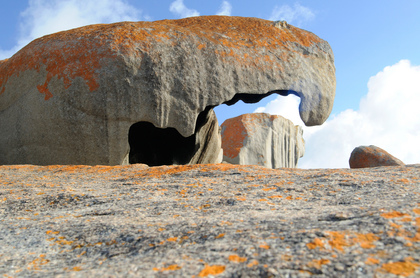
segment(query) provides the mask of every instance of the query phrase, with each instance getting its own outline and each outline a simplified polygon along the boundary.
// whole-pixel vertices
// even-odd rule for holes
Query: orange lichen
[[[342,232],[338,232],[332,231],[327,233],[330,235],[330,239],[328,242],[331,247],[331,248],[336,249],[342,252],[344,252],[343,246],[344,247],[350,246],[349,242],[346,239],[346,234]]]
[[[309,268],[310,267],[313,267],[317,269],[319,269],[323,266],[321,265],[329,264],[331,261],[327,259],[321,259],[317,260],[315,259],[308,263]]]
[[[198,277],[206,277],[209,275],[216,275],[220,274],[224,272],[226,267],[223,265],[208,265],[206,264],[204,268],[198,275]]]
[[[389,273],[402,276],[407,277],[413,274],[420,265],[416,263],[415,264],[410,256],[403,261],[386,263],[382,265],[382,269]]]
[[[373,265],[378,264],[381,262],[377,259],[372,257],[368,257],[365,262],[366,265]]]
[[[270,246],[266,244],[262,244],[258,246],[261,248],[264,249],[270,249]]]
[[[222,148],[224,152],[224,156],[226,156],[233,159],[238,156],[241,149],[247,137],[259,132],[260,127],[268,120],[272,122],[282,116],[274,115],[270,115],[263,113],[253,113],[251,114],[246,114],[242,115],[232,118],[228,119],[221,125],[222,131]]]
[[[254,260],[248,264],[247,263],[247,267],[250,267],[248,268],[255,266],[259,264],[260,263],[256,260]]]
[[[392,212],[382,213],[381,216],[388,219],[393,218],[401,217],[405,216],[409,216],[408,215],[397,211],[390,211]]]
[[[225,235],[225,233],[222,233],[220,234],[215,237],[216,239],[223,238]]]
[[[230,255],[228,258],[228,260],[233,262],[238,263],[246,262],[247,260],[247,258],[245,257],[241,257],[235,254],[234,255]]]
[[[47,256],[45,254],[41,254],[39,257],[39,258],[34,259],[33,261],[29,263],[27,268],[29,269],[36,270],[40,270],[40,266],[46,265],[46,264],[50,262],[50,260],[44,258]]]
[[[307,248],[311,250],[317,248],[317,247],[322,248],[324,247],[324,244],[321,239],[317,238],[315,238],[314,241],[306,244]]]
[[[244,141],[247,135],[246,129],[242,120],[243,115],[234,118],[228,119],[224,122],[221,126],[223,133],[222,147],[224,156],[226,156],[230,158],[234,158],[238,156],[240,151],[243,146]],[[225,126],[229,126],[229,128],[223,129]]]
[[[367,249],[373,248],[376,246],[372,243],[375,241],[379,240],[380,238],[372,233],[367,233],[369,234],[356,234],[356,236],[353,240],[353,242],[355,242],[359,243],[362,248]]]
[[[157,268],[153,268],[154,271],[161,271],[159,272],[168,271],[173,271],[181,269],[181,267],[176,264],[172,264],[174,265],[168,265],[170,266],[159,268],[161,269]]]
[[[173,46],[178,45],[184,39],[192,37],[199,51],[212,51],[222,58],[228,57],[247,66],[261,67],[263,62],[271,61],[270,56],[261,53],[261,49],[283,49],[287,51],[293,51],[295,44],[307,47],[323,41],[312,33],[290,26],[278,28],[270,21],[252,18],[213,16],[194,17],[178,20],[167,20],[152,22],[125,22],[110,24],[91,25],[42,37],[32,42],[9,59],[0,62],[0,94],[4,93],[7,81],[12,77],[29,70],[39,71],[46,71],[46,78],[39,84],[34,84],[47,100],[55,94],[48,89],[49,82],[55,77],[63,82],[65,90],[69,88],[76,77],[81,77],[92,92],[99,88],[98,78],[100,70],[107,60],[114,60],[122,53],[140,57],[143,51],[147,51],[158,43]],[[224,47],[217,49],[209,50],[208,43]],[[245,49],[255,55],[247,55],[243,53]],[[286,56],[280,59],[288,59]]]

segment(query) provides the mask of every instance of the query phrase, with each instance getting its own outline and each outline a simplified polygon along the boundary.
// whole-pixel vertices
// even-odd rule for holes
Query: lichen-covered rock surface
[[[354,169],[355,168],[378,167],[385,166],[405,166],[405,164],[399,159],[390,154],[386,151],[374,145],[368,146],[360,146],[355,148],[352,152],[349,161],[350,168]]]
[[[420,277],[420,165],[355,169],[329,169],[317,170],[279,169],[273,170],[257,166],[218,165],[204,165],[148,167],[144,165],[114,166],[0,166],[0,274],[5,277],[194,277],[283,277]]]
[[[300,126],[295,126],[292,121],[278,115],[270,115],[266,113],[252,113],[238,116],[234,118],[228,119],[221,125],[222,141],[222,145],[224,157],[224,161],[234,164],[245,165],[258,165],[270,168],[280,168],[284,167],[291,168],[295,168],[298,163],[298,159],[304,155],[305,146],[303,136],[303,131]]]
[[[254,102],[273,92],[285,95],[293,93],[301,97],[300,116],[307,125],[320,125],[327,119],[331,111],[335,94],[335,71],[333,53],[328,43],[311,33],[282,22],[275,22],[253,18],[214,16],[204,16],[175,20],[167,20],[151,22],[126,22],[111,24],[91,25],[42,37],[33,41],[10,58],[0,63],[0,164],[101,164],[112,165],[121,164],[129,151],[128,130],[135,123],[142,121],[151,123],[158,128],[174,128],[185,137],[194,134],[199,114],[208,108],[224,103],[231,104],[239,99]]]

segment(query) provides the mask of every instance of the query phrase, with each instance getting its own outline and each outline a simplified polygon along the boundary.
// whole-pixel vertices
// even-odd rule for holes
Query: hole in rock
[[[139,122],[132,125],[129,130],[129,146],[130,144],[129,161],[130,164],[141,163],[151,166],[182,164],[187,164],[194,154],[196,149],[195,142],[195,135],[184,137],[174,128],[157,128],[152,123],[146,122]]]
[[[259,113],[261,112],[271,114],[281,115],[295,122],[294,119],[298,119],[297,123],[301,122],[299,114],[299,108],[298,108],[300,100],[299,94],[293,91],[281,90],[269,92],[263,95],[247,94],[238,94],[230,100],[214,108],[219,124],[222,124],[227,119],[236,117],[240,115],[251,113]],[[284,107],[287,107],[289,111],[285,111]],[[279,98],[280,95],[286,98]]]
[[[184,137],[174,128],[161,128],[155,127],[151,122],[137,122],[130,127],[128,136],[130,149],[129,154],[129,164],[139,163],[146,164],[150,166],[171,165],[176,164],[181,165],[189,163],[200,147],[200,142],[197,142],[196,137],[197,132],[206,122],[209,111],[216,107],[210,106],[200,113],[197,119],[195,133],[188,137]],[[233,114],[224,115],[220,115],[219,124],[223,123],[225,119],[234,117],[246,113],[251,113],[260,106],[263,106],[276,97],[271,97],[262,103],[255,106],[255,109],[249,108],[245,109],[236,109],[236,103],[241,100],[245,103],[257,103],[261,100],[273,94],[278,95],[286,96],[290,94],[299,95],[293,91],[272,91],[265,94],[236,94],[231,100],[227,101],[215,109],[218,118],[222,111],[221,107],[225,110],[233,111]],[[234,108],[230,107],[235,104]]]
[[[187,138],[183,136],[174,128],[161,128],[155,127],[151,122],[137,122],[130,127],[128,136],[130,149],[129,156],[129,163],[132,164],[141,163],[149,166],[172,165],[179,165],[188,164],[193,156],[194,156],[199,147],[196,141],[196,134],[198,129],[199,129],[205,124],[210,108],[200,113],[197,120],[195,133]]]

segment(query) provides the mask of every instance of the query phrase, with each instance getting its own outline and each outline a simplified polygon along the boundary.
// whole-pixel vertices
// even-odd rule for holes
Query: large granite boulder
[[[284,95],[293,94],[300,96],[301,102],[299,109],[301,117],[307,125],[320,125],[327,119],[332,108],[335,92],[335,71],[333,53],[328,43],[311,33],[292,26],[284,22],[275,22],[253,18],[206,16],[175,20],[167,20],[152,22],[124,22],[112,24],[91,25],[42,37],[33,41],[9,59],[0,63],[0,164],[122,164],[133,151],[129,141],[142,140],[135,137],[129,138],[129,130],[138,123],[151,123],[144,125],[147,131],[157,128],[169,142],[175,137],[181,136],[186,140],[185,157],[197,157],[201,142],[195,138],[201,119],[206,119],[212,108],[223,103],[230,105],[238,101],[255,102],[273,93]],[[139,136],[147,132],[134,132]],[[204,160],[205,164],[216,161]],[[157,164],[166,164],[158,159]]]
[[[386,151],[374,145],[368,146],[360,146],[355,148],[352,152],[349,161],[350,168],[365,168],[370,167],[391,166],[405,166],[405,164],[399,159],[393,156]]]
[[[251,114],[246,114],[226,120],[222,125],[222,139],[223,157],[224,161],[234,164],[247,165],[258,165],[270,168],[278,168],[282,167],[295,168],[298,162],[298,159],[304,155],[304,148],[303,131],[300,126],[295,126],[290,120],[278,115],[270,115],[266,113],[253,113]]]

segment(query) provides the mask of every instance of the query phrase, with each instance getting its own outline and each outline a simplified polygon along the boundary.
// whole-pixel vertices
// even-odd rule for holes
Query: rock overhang
[[[0,62],[0,115],[9,113],[8,109],[23,98],[29,102],[25,105],[27,118],[43,112],[43,121],[48,122],[57,113],[74,121],[91,119],[114,129],[106,135],[126,139],[129,125],[142,121],[149,122],[160,128],[173,127],[185,137],[194,134],[198,115],[211,107],[247,96],[256,99],[274,92],[284,95],[292,93],[301,97],[299,109],[302,120],[308,125],[318,125],[323,123],[331,113],[335,92],[335,70],[333,53],[328,43],[311,33],[292,26],[284,22],[275,22],[254,18],[215,16],[204,16],[177,20],[166,20],[151,22],[125,22],[110,24],[91,25],[42,37],[32,42],[9,59]],[[24,82],[24,86],[16,91],[17,84]],[[33,103],[37,103],[35,108],[30,107]],[[121,129],[125,129],[123,136]]]
[[[2,93],[6,90],[8,79],[21,72],[30,69],[40,71],[45,67],[46,75],[44,83],[36,84],[36,89],[47,100],[58,94],[48,85],[54,76],[63,82],[62,90],[68,90],[75,78],[81,77],[88,87],[90,92],[102,92],[101,84],[107,79],[114,79],[112,67],[119,64],[116,60],[123,59],[132,80],[140,72],[148,74],[150,78],[141,83],[166,84],[160,88],[161,92],[173,97],[194,96],[185,98],[188,106],[195,106],[192,110],[194,117],[207,106],[214,106],[230,100],[238,93],[263,94],[271,91],[288,90],[296,92],[302,99],[299,111],[304,122],[309,125],[323,124],[332,109],[335,90],[333,55],[328,43],[311,33],[292,26],[284,22],[273,22],[255,18],[250,18],[215,16],[205,16],[175,20],[167,20],[152,22],[125,22],[113,24],[92,25],[46,36],[36,40],[2,64],[0,84]],[[185,136],[193,134],[193,126],[188,123],[179,128],[175,122],[157,117],[152,121],[156,126],[165,127],[171,126],[177,128]],[[205,84],[193,77],[207,77],[216,74],[226,76]],[[176,67],[175,75],[168,76],[165,72],[175,72],[168,67]],[[197,70],[202,74],[188,74],[192,70]],[[183,62],[195,66],[186,68]],[[292,79],[284,75],[296,75]],[[184,88],[176,88],[180,83]],[[222,89],[223,92],[212,91]]]

